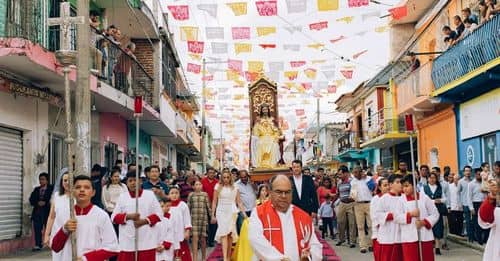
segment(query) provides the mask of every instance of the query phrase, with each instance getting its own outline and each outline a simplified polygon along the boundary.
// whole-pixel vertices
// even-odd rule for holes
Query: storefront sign
[[[500,88],[489,92],[462,104],[460,104],[460,131],[461,135],[460,139],[464,140],[470,138],[496,131],[500,129],[500,121],[495,119],[499,119],[500,115]]]
[[[472,166],[474,162],[475,153],[474,150],[473,146],[469,145],[468,145],[466,149],[466,155],[467,165]]]
[[[62,98],[58,95],[51,92],[50,89],[46,88],[41,89],[36,87],[28,86],[15,82],[11,81],[8,79],[0,77],[1,87],[0,89],[15,95],[21,95],[27,97],[37,98],[57,106],[62,106]]]

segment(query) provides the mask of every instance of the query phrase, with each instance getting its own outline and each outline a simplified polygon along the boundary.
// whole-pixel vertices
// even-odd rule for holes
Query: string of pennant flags
[[[200,4],[196,5],[196,8],[201,11],[205,12],[210,16],[214,18],[218,17],[219,6],[227,6],[232,12],[234,16],[242,16],[247,15],[250,8],[254,8],[259,16],[278,16],[278,5],[277,0],[269,0],[267,1],[255,1],[255,6],[253,6],[247,2],[233,2],[222,4],[215,3],[209,4]],[[181,21],[190,20],[190,5],[167,5],[168,9],[175,20]],[[303,0],[286,0],[286,13],[289,14],[306,12],[308,5],[312,4],[313,1]],[[317,0],[316,3],[317,11],[322,12],[337,11],[340,7],[339,0]],[[407,9],[406,5],[390,8],[388,13],[395,19],[401,19],[407,15]],[[370,4],[370,0],[347,0],[347,8],[354,8],[366,6]]]

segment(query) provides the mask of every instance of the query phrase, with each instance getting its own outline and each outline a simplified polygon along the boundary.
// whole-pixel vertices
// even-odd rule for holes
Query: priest
[[[483,258],[484,261],[495,260],[500,260],[500,204],[500,178],[498,175],[495,180],[489,180],[489,192],[488,196],[481,205],[479,209],[479,215],[478,222],[482,229],[491,229],[487,243],[484,251]]]
[[[155,195],[152,191],[140,189],[138,195],[138,209],[136,213],[136,194],[135,192],[136,182],[141,182],[141,180],[136,180],[136,175],[135,171],[127,172],[126,181],[128,193],[122,193],[118,199],[114,210],[111,217],[114,223],[119,225],[119,242],[120,252],[118,256],[118,260],[123,261],[133,261],[135,256],[135,230],[138,229],[138,260],[145,261],[155,261],[156,257],[156,250],[158,241],[157,234],[154,230],[157,229],[156,224],[161,221],[162,210]]]
[[[64,212],[57,213],[56,220],[56,224],[64,224],[60,228],[56,228],[58,232],[51,238],[51,247],[54,252],[62,254],[53,257],[53,260],[60,260],[62,261],[71,260],[72,256],[72,252],[71,241],[69,237],[71,233],[76,233],[77,253],[78,260],[97,261],[104,261],[118,254],[118,242],[112,225],[108,215],[105,211],[91,203],[91,199],[95,194],[95,190],[89,176],[80,175],[74,178],[74,188],[73,192],[76,199],[75,209],[76,219],[70,219],[70,215],[69,210]]]
[[[270,179],[270,200],[254,209],[250,217],[248,230],[249,234],[248,236],[254,255],[251,260],[267,260],[271,261],[298,260],[322,260],[322,246],[317,239],[311,217],[305,212],[299,208],[291,204],[292,198],[292,187],[289,179],[284,175],[277,175]]]

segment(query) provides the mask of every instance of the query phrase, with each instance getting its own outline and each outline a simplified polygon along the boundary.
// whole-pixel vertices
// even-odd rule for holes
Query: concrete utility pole
[[[203,57],[202,64],[202,96],[201,106],[202,122],[201,144],[202,166],[202,173],[203,175],[206,171],[206,159],[207,161],[206,155],[207,151],[206,138],[206,126],[205,105],[206,99],[205,101],[206,83],[206,61]]]
[[[318,170],[320,163],[319,161],[320,157],[319,153],[320,143],[319,137],[320,133],[320,99],[318,96],[317,101],[317,132],[316,137],[317,135],[316,141],[317,139],[316,152],[316,171]]]
[[[77,0],[77,16],[84,17],[84,23],[77,26],[77,46],[79,54],[77,60],[77,83],[75,104],[76,128],[75,165],[75,171],[76,175],[82,174],[90,176],[90,154],[91,156],[90,149],[91,141],[90,137],[91,133],[91,118],[90,114],[91,110],[90,100],[90,88],[89,84],[90,68],[89,63],[90,55],[89,42],[90,36],[89,13],[89,0]]]

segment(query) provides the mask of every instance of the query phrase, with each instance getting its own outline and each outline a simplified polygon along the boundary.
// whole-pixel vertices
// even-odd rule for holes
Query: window
[[[369,128],[372,127],[372,111],[371,107],[367,109],[368,126]]]
[[[483,162],[488,162],[490,166],[490,167],[494,165],[494,162],[498,160],[497,154],[496,153],[498,146],[495,133],[491,133],[493,134],[489,134],[482,137],[482,146]]]
[[[67,162],[66,147],[62,137],[57,136],[50,134],[50,138],[48,152],[48,167],[50,179],[50,184],[55,184],[60,171],[63,167],[63,166],[67,166]]]

